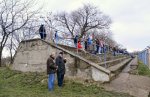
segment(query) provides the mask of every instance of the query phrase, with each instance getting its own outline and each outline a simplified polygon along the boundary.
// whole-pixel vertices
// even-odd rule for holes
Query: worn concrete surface
[[[121,72],[123,73],[120,73],[118,77],[114,80],[109,83],[104,85],[105,89],[108,90],[120,92],[129,93],[129,94],[134,96],[137,97],[148,97],[150,90],[150,78],[148,77],[136,75],[132,75],[128,73],[130,70],[130,65],[133,64],[137,64],[137,58],[136,58]]]

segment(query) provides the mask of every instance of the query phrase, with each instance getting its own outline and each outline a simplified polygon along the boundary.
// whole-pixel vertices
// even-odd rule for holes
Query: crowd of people
[[[93,35],[90,35],[81,37],[78,35],[77,35],[73,38],[74,42],[74,47],[75,47],[80,50],[83,50],[85,53],[86,51],[94,54],[101,54],[107,52],[112,52],[112,53],[115,57],[116,55],[121,53],[122,54],[129,54],[125,49],[121,49],[116,46],[112,45],[114,46],[111,45],[111,46],[107,44],[104,40],[105,39],[93,38]],[[42,40],[43,39],[45,40],[47,35],[46,32],[44,25],[42,24],[39,29],[39,33]],[[53,40],[57,45],[60,37],[61,39],[63,38],[59,36],[57,30],[54,35],[54,40]]]
[[[129,53],[125,50],[124,49],[120,49],[116,46],[110,46],[107,44],[106,44],[104,40],[96,38],[95,39],[91,37],[93,36],[88,35],[90,36],[86,37],[80,38],[77,34],[74,39],[74,45],[77,49],[82,50],[95,54],[102,54],[108,52],[113,52],[111,53],[115,56],[118,54],[127,54]]]

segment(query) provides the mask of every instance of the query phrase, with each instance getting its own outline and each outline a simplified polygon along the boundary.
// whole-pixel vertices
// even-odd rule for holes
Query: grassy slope
[[[150,78],[150,69],[145,65],[141,62],[139,60],[138,65],[139,63],[138,70],[138,74],[140,75],[149,76]]]
[[[43,74],[35,73],[23,73],[15,71],[12,71],[6,68],[0,68],[0,97],[131,97],[127,94],[124,94],[120,93],[110,92],[106,91],[101,88],[94,85],[88,86],[82,85],[82,84],[71,81],[67,81],[65,82],[65,86],[61,89],[56,86],[58,85],[55,85],[55,89],[53,92],[49,92],[47,89],[47,82],[42,82],[42,80],[47,78],[47,76]]]

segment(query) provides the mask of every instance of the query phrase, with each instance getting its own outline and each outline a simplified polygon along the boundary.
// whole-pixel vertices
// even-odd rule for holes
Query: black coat
[[[47,74],[54,74],[56,72],[56,68],[57,68],[54,62],[54,59],[50,57],[47,59]]]
[[[44,35],[46,32],[45,28],[42,24],[39,29],[39,33],[43,33]]]
[[[57,71],[58,73],[65,74],[65,64],[64,59],[60,56],[59,55],[56,59],[56,62],[55,62],[58,67]]]

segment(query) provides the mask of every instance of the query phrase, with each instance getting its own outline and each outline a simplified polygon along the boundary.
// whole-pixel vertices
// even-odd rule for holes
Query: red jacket
[[[78,42],[77,46],[79,50],[80,49],[82,48],[81,42]]]

